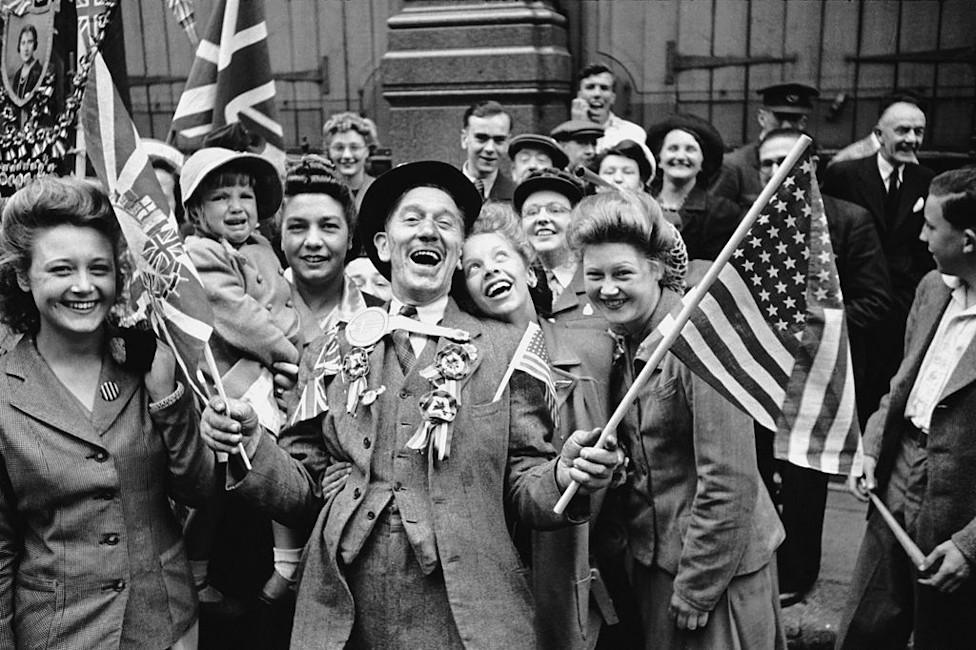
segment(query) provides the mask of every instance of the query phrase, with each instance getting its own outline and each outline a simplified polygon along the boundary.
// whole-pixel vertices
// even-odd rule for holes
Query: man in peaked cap
[[[596,156],[596,142],[604,133],[604,127],[587,120],[569,120],[558,125],[552,130],[550,135],[559,143],[569,158],[567,169],[571,169],[589,164]]]
[[[426,161],[404,164],[379,177],[365,193],[357,229],[370,259],[391,282],[393,298],[386,307],[362,312],[333,331],[335,356],[314,380],[322,382],[328,407],[317,416],[282,431],[277,444],[251,425],[250,407],[242,402],[211,402],[204,414],[203,434],[213,448],[231,451],[242,441],[253,470],[232,459],[228,486],[291,526],[315,520],[297,598],[292,647],[397,648],[536,647],[533,604],[525,573],[506,527],[506,512],[530,527],[553,528],[587,519],[589,492],[606,486],[621,457],[613,440],[605,451],[592,448],[595,432],[574,432],[557,457],[546,439],[552,428],[543,382],[521,370],[507,371],[524,332],[515,326],[473,317],[461,311],[449,294],[465,235],[479,213],[481,196],[461,171],[442,162]],[[329,464],[340,460],[352,464],[344,488],[326,504],[321,497],[320,480]],[[571,479],[581,482],[581,491],[563,515],[553,514],[552,507]]]
[[[746,210],[750,207],[764,187],[759,178],[759,160],[758,153],[759,141],[769,132],[775,129],[786,128],[805,129],[808,116],[813,108],[813,99],[819,95],[819,91],[811,86],[795,82],[788,82],[765,87],[757,92],[762,98],[762,104],[757,111],[757,120],[760,126],[760,132],[756,141],[745,144],[725,156],[721,171],[710,188],[712,194],[730,199]]]
[[[511,139],[508,149],[508,154],[512,162],[512,178],[516,184],[520,183],[529,172],[539,169],[551,168],[564,169],[568,163],[568,158],[566,154],[555,140],[549,136],[534,134],[521,134]]]

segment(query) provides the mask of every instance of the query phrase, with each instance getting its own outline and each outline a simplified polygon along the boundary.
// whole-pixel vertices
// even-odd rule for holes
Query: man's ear
[[[460,146],[462,150],[467,150],[467,129],[466,127],[461,130],[460,135]]]
[[[963,253],[968,254],[976,253],[976,230],[969,228],[963,229]]]
[[[377,255],[380,260],[389,264],[391,258],[388,246],[388,239],[385,231],[379,231],[374,236],[374,244],[377,250]]]

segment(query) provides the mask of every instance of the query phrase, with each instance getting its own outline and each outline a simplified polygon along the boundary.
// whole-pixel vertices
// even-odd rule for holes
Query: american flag
[[[201,148],[205,136],[229,124],[240,123],[250,134],[259,136],[265,144],[265,150],[257,152],[284,166],[283,129],[278,121],[275,103],[275,84],[272,76],[267,41],[268,36],[263,0],[219,0],[216,4],[204,37],[199,44],[186,86],[174,114],[171,135],[177,147],[184,150]]]
[[[89,68],[81,115],[88,155],[96,173],[108,190],[129,249],[136,263],[136,272],[130,292],[143,309],[149,303],[152,307],[153,323],[158,333],[172,348],[188,382],[203,396],[197,383],[195,370],[202,351],[212,332],[213,315],[199,278],[180,240],[165,197],[141,144],[137,131],[122,103],[101,54],[96,52]]]
[[[814,176],[815,166],[808,152],[804,153],[764,209],[705,295],[671,349],[690,368],[766,428],[776,431],[775,455],[794,464],[830,473],[848,473],[855,459],[860,433],[855,411],[855,395],[841,291],[821,196]],[[673,321],[669,318],[661,325],[664,330]]]
[[[545,384],[546,390],[546,402],[554,427],[558,427],[558,410],[556,398],[556,392],[550,369],[550,360],[543,332],[537,323],[530,322],[524,334],[517,347],[503,381],[499,388],[499,393],[514,371],[522,371],[537,379]]]

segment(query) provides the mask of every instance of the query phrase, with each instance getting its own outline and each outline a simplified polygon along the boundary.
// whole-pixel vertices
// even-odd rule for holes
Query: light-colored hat
[[[180,180],[180,188],[185,208],[202,182],[209,174],[230,163],[236,163],[244,167],[254,178],[255,185],[254,189],[259,219],[266,219],[272,217],[281,205],[283,191],[277,170],[271,162],[260,155],[216,147],[207,147],[194,152],[184,163]]]

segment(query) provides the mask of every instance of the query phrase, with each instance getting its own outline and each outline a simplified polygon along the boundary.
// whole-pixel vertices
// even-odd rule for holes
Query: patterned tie
[[[402,370],[405,376],[408,374],[416,362],[416,358],[410,341],[409,332],[403,329],[397,329],[392,334],[395,350]],[[403,305],[399,311],[399,315],[409,318],[415,319],[418,313],[416,307],[409,305]]]
[[[555,308],[555,305],[564,288],[552,270],[548,271],[546,271],[547,283],[550,289],[552,296],[552,307]]]
[[[485,184],[483,179],[477,177],[473,182],[480,196],[483,198],[485,197]]]

